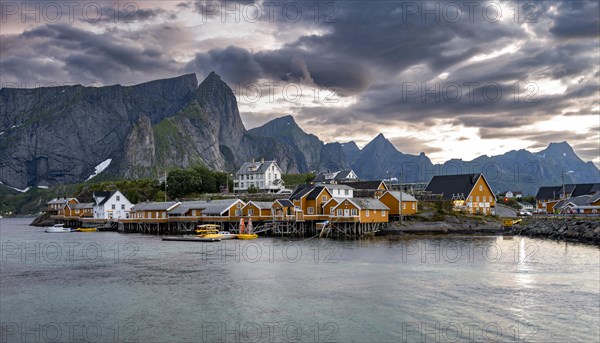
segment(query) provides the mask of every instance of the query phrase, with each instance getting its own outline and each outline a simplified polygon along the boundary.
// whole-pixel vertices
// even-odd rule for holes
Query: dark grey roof
[[[273,204],[272,202],[258,201],[250,201],[250,202],[260,209],[271,209],[272,204]]]
[[[277,161],[272,160],[271,161],[257,162],[248,162],[244,163],[236,173],[236,175],[247,174],[261,174],[267,171],[268,168],[273,164],[279,168],[276,162]]]
[[[575,187],[572,193],[573,198],[574,197],[582,195],[587,195],[592,194],[596,192],[596,189],[600,190],[600,184],[596,183],[587,183],[585,184],[576,184],[574,185]]]
[[[115,191],[111,191],[109,192],[103,192],[103,194],[105,193],[109,193],[104,198],[98,205],[99,206],[103,205],[117,192]],[[98,195],[101,196],[105,196],[103,195]]]
[[[306,184],[302,184],[297,186],[292,193],[289,198],[291,200],[296,200],[300,199],[314,188],[314,186]]]
[[[294,207],[293,203],[290,200],[286,199],[277,199],[276,201],[282,205],[284,207]]]
[[[562,192],[562,187],[560,186],[544,186],[539,188],[537,195],[536,193],[536,198],[537,200],[541,200],[554,199],[559,197],[559,194],[563,193]]]
[[[344,200],[349,200],[361,209],[372,210],[390,210],[387,206],[377,199],[371,198],[351,198],[347,199],[340,199],[340,203],[343,203]]]
[[[600,191],[599,191],[595,192],[595,193],[591,195],[590,200],[589,198],[590,203],[593,203],[599,200],[600,200]]]
[[[340,181],[348,179],[349,174],[353,172],[352,170],[342,170],[336,175],[335,176],[335,180]]]
[[[318,187],[314,187],[310,192],[307,197],[307,199],[316,199],[319,195],[325,188],[326,187],[320,186],[316,186]]]
[[[407,193],[403,192],[402,193],[402,201],[417,201],[417,199],[413,196]],[[388,191],[385,193],[390,193],[392,196],[398,200],[400,200],[400,191]]]
[[[207,202],[206,205],[205,209],[203,210],[203,214],[212,215],[220,215],[230,207],[234,204],[240,200],[238,199],[223,199],[221,200],[212,200]],[[244,205],[242,201],[242,206]]]
[[[360,190],[377,190],[383,181],[379,180],[374,180],[376,181],[343,181],[339,183],[342,184],[347,185],[355,189]],[[387,188],[387,184],[386,186],[386,190]]]
[[[179,202],[144,202],[136,204],[132,207],[131,211],[139,211],[143,210],[148,211],[165,211],[177,204],[179,204]]]
[[[471,192],[481,174],[476,174],[443,175],[435,176],[433,177],[425,189],[425,191],[431,192],[431,194],[440,195],[446,200],[451,200],[454,195],[463,196],[466,198]]]
[[[74,199],[77,201],[77,199],[75,198],[55,198],[47,202],[47,204],[64,204],[68,202],[69,200]]]
[[[93,208],[94,203],[78,203],[71,206],[73,207],[71,208],[76,209],[89,209]]]

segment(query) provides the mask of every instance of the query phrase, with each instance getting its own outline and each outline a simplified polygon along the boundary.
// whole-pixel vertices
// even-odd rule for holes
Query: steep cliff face
[[[326,169],[334,170],[347,169],[349,166],[345,154],[338,143],[331,145],[325,145],[317,136],[304,132],[297,124],[292,116],[288,115],[283,117],[277,118],[261,126],[247,131],[252,135],[260,137],[270,137],[291,150],[294,160],[299,172],[303,173],[311,171],[320,171]]]
[[[0,181],[13,187],[44,186],[82,181],[94,172],[96,166],[107,159],[122,160],[126,142],[132,128],[141,116],[145,116],[154,124],[181,109],[193,97],[197,87],[197,78],[192,74],[175,78],[155,81],[128,87],[121,86],[95,87],[72,86],[29,89],[18,89],[4,88],[0,90]]]

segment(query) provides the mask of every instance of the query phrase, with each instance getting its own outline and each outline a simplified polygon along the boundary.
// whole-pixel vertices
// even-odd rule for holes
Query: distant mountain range
[[[435,174],[483,172],[489,179],[495,191],[518,190],[532,194],[541,185],[559,184],[564,170],[566,183],[599,182],[600,172],[592,162],[583,162],[566,142],[550,144],[546,149],[535,153],[524,150],[512,151],[496,156],[482,156],[472,161],[450,160],[443,164],[433,164],[425,154],[415,155],[401,153],[381,133],[361,150],[354,142],[326,144],[314,135],[306,133],[299,127],[292,116],[284,116],[247,131],[241,119],[233,91],[214,73],[210,73],[200,85],[193,74],[131,86],[85,87],[79,85],[30,89],[1,88],[0,96],[0,183],[15,189],[81,182],[94,175],[134,178],[159,175],[165,169],[202,163],[213,169],[234,171],[245,161],[262,158],[277,160],[284,173],[302,173],[310,171],[352,169],[363,179],[378,179],[402,175],[403,182],[426,182]]]

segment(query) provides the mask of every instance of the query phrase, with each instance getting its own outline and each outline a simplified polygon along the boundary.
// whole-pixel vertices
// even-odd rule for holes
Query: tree
[[[253,185],[251,185],[247,188],[247,192],[250,193],[257,193],[258,191],[258,189]]]

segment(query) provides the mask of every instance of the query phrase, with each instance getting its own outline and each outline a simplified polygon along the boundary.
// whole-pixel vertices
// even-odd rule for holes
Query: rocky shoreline
[[[532,237],[541,237],[556,240],[569,241],[600,245],[600,219],[596,218],[581,218],[550,217],[546,218],[529,218],[525,220],[521,224],[514,226],[514,234]]]
[[[406,222],[401,225],[396,222],[380,232],[379,235],[388,236],[430,234],[491,234],[516,235],[541,238],[545,238],[554,240],[578,242],[597,245],[600,245],[600,220],[597,218],[588,219],[576,218],[532,218],[524,219],[522,223],[516,225],[512,228],[504,228],[500,222],[483,222],[475,220],[460,220],[456,218],[447,218],[446,220],[438,222]]]

